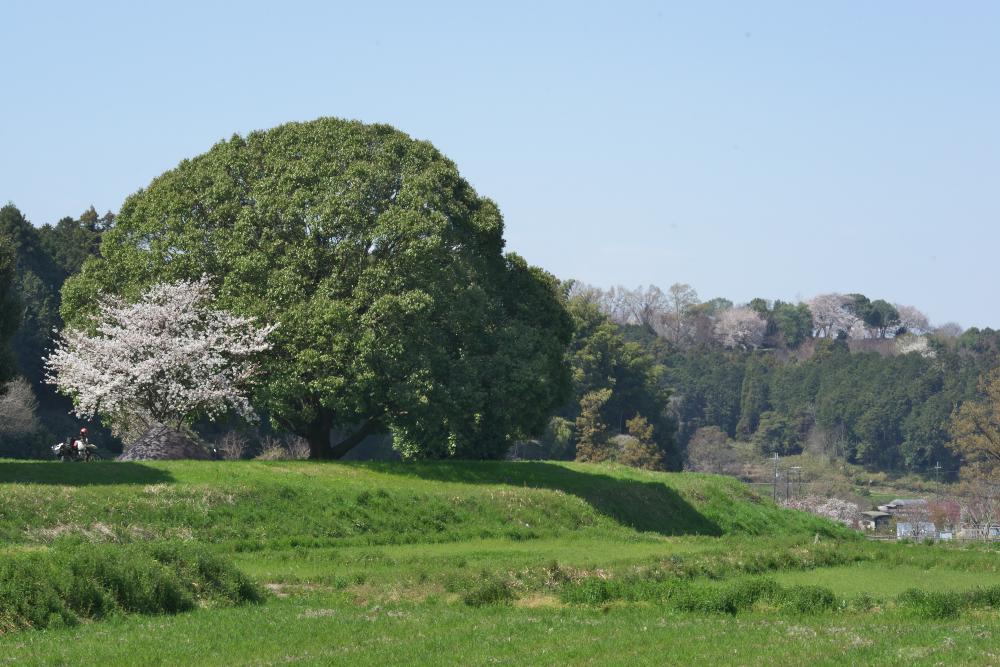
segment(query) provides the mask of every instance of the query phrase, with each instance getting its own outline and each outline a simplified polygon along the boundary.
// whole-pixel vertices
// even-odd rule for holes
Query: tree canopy
[[[6,237],[0,234],[0,384],[9,380],[15,373],[13,356],[9,348],[9,341],[20,324],[21,314],[21,305],[14,288],[15,284],[15,257],[12,245]]]
[[[503,255],[503,222],[498,208],[461,178],[455,165],[427,142],[416,141],[388,126],[325,118],[305,123],[291,123],[218,143],[209,152],[181,163],[126,200],[112,228],[103,233],[100,258],[91,258],[63,290],[63,313],[67,322],[80,324],[96,307],[101,292],[134,299],[151,284],[214,275],[220,307],[279,326],[271,338],[275,349],[266,359],[255,404],[281,426],[310,440],[313,457],[341,456],[370,433],[391,430],[397,447],[408,456],[485,458],[501,455],[511,438],[542,430],[552,409],[567,399],[570,379],[562,359],[573,329],[553,278],[514,255]],[[339,435],[331,448],[330,431]]]
[[[979,392],[975,399],[964,402],[953,414],[950,429],[953,438],[949,445],[965,459],[969,466],[969,473],[994,478],[994,471],[1000,470],[1000,368],[995,368],[983,375],[979,383]]]
[[[602,442],[613,434],[622,434],[628,430],[628,422],[639,417],[645,418],[643,434],[645,441],[655,446],[657,462],[670,469],[680,469],[683,461],[674,438],[676,426],[668,411],[670,395],[664,384],[664,367],[657,362],[646,346],[655,346],[658,339],[640,322],[625,328],[624,332],[603,313],[594,302],[581,295],[570,299],[569,307],[575,322],[575,333],[569,351],[574,383],[575,401],[563,410],[563,416],[577,422],[577,446],[585,445],[582,459],[594,460],[593,449],[607,444]],[[626,340],[625,332],[638,340]],[[612,456],[609,449],[604,457]]]

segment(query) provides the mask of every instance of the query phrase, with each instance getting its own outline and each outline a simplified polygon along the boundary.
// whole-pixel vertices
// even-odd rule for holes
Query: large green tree
[[[21,317],[21,304],[15,290],[15,258],[13,246],[5,236],[0,235],[0,385],[11,379],[15,373],[14,361],[9,346],[10,339],[19,326]]]
[[[486,458],[501,455],[510,440],[542,429],[552,408],[568,399],[570,384],[563,357],[573,329],[553,278],[514,255],[503,255],[503,222],[495,203],[476,194],[452,163],[427,142],[416,141],[391,127],[326,118],[233,137],[159,177],[125,201],[113,228],[103,234],[100,259],[91,259],[63,290],[63,313],[68,322],[82,327],[102,291],[134,297],[151,283],[213,275],[221,307],[279,324],[255,402],[278,424],[309,439],[313,457],[339,457],[372,433],[392,431],[396,446],[409,456]]]

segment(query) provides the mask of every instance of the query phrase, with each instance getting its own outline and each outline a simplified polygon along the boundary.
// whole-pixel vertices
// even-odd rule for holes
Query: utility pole
[[[940,465],[939,460],[934,467],[935,473],[936,482],[940,485],[940,472],[942,468]]]
[[[777,498],[778,467],[779,463],[779,456],[777,452],[774,452],[773,460],[774,464],[774,478],[772,486],[773,490],[773,501],[776,502]]]

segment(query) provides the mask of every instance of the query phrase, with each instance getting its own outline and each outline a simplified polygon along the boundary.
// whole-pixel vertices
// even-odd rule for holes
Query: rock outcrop
[[[183,433],[161,424],[154,424],[134,442],[126,447],[122,455],[117,458],[121,461],[162,460],[190,459],[207,460],[212,458],[210,451],[205,447]]]

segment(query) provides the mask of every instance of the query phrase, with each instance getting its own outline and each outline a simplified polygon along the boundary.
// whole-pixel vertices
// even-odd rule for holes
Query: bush
[[[264,594],[261,588],[241,571],[236,568],[226,559],[201,546],[185,545],[169,542],[150,545],[149,554],[157,561],[167,566],[179,575],[183,581],[198,582],[199,601],[219,604],[248,602],[255,603],[263,601]]]
[[[970,605],[975,606],[988,606],[996,609],[1000,609],[1000,584],[988,587],[976,588],[968,592],[967,595]]]
[[[73,625],[84,619],[99,619],[121,613],[172,614],[190,610],[200,603],[231,604],[258,602],[263,599],[262,591],[228,562],[202,549],[172,544],[158,544],[125,547],[112,545],[66,541],[55,544],[50,550],[10,555],[0,562],[0,634],[20,629],[58,627]]]
[[[749,579],[731,583],[723,586],[702,585],[689,587],[676,597],[676,607],[684,611],[693,611],[707,613],[726,613],[732,615],[748,609],[761,600],[775,601],[781,597],[782,589],[777,583],[769,579]]]
[[[464,603],[470,606],[479,607],[494,605],[506,604],[513,600],[515,596],[507,583],[502,581],[493,579],[489,580],[467,592],[463,597]]]
[[[565,603],[597,605],[607,602],[615,598],[615,592],[611,589],[614,585],[611,581],[594,577],[588,577],[581,580],[566,583],[559,589],[559,597]]]
[[[836,606],[836,597],[830,589],[823,587],[811,585],[797,585],[784,590],[782,596],[782,603],[800,613],[816,613],[829,610]]]
[[[651,578],[611,579],[589,577],[572,582],[568,582],[560,588],[559,595],[563,602],[579,604],[598,605],[616,600],[649,602],[666,604],[682,611],[705,613],[724,613],[733,615],[750,609],[759,602],[767,602],[800,613],[814,613],[834,608],[838,601],[830,589],[817,586],[794,586],[786,588],[769,578],[749,578],[722,584],[695,583],[676,579],[659,581]]]
[[[851,600],[850,605],[854,610],[864,612],[872,610],[878,603],[876,599],[871,594],[864,592],[859,594]]]
[[[558,594],[561,600],[565,603],[598,605],[617,600],[632,602],[663,602],[674,596],[687,585],[676,580],[660,581],[646,577],[632,577],[625,579],[604,579],[596,577],[588,577],[575,581],[567,581],[560,588]]]
[[[271,436],[267,436],[260,441],[260,452],[254,459],[259,460],[299,460],[308,459],[310,452],[308,442],[298,436],[287,436],[282,438]]]
[[[910,610],[918,616],[924,618],[938,619],[955,618],[965,604],[962,595],[954,592],[929,592],[916,589],[908,589],[899,595],[898,600],[900,606]]]
[[[238,431],[231,430],[224,434],[218,441],[216,445],[216,449],[222,458],[228,460],[239,460],[243,458],[248,449],[249,443],[247,437]]]

